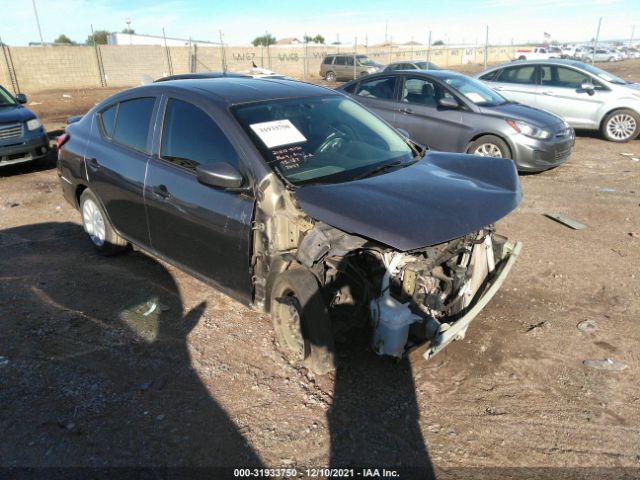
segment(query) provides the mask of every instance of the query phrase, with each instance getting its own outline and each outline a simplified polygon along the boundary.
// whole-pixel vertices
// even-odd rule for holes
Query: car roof
[[[493,67],[488,68],[485,70],[474,75],[480,75],[494,70],[501,69],[507,67],[529,65],[543,65],[548,64],[557,65],[570,66],[578,68],[582,68],[586,64],[578,60],[564,59],[541,59],[537,60],[518,60],[501,64]]]
[[[179,74],[163,77],[154,81],[154,83],[174,80],[193,79],[220,78],[228,77],[231,78],[245,78],[250,76],[245,74],[240,73],[226,72],[196,72],[194,73]]]
[[[270,100],[332,95],[339,95],[332,90],[324,87],[302,82],[289,80],[246,77],[235,77],[223,76],[225,77],[172,80],[137,87],[127,92],[135,91],[143,94],[147,91],[152,92],[167,89],[189,91],[203,95],[203,94],[220,104],[230,105],[235,104]]]

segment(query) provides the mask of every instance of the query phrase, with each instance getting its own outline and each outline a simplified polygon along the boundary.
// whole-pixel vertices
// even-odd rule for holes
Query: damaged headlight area
[[[513,245],[489,227],[446,243],[406,252],[383,247],[329,227],[316,226],[303,240],[298,253],[299,261],[313,269],[324,285],[335,328],[353,326],[354,321],[369,321],[373,328],[372,346],[376,353],[399,358],[415,347],[430,342],[425,358],[432,356],[452,341],[463,338],[470,322],[495,293],[504,279],[520,248],[520,244]]]

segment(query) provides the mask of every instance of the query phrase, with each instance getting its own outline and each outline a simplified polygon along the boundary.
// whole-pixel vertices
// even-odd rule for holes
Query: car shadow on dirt
[[[203,302],[187,310],[172,276],[161,263],[141,253],[106,258],[98,255],[77,224],[51,222],[0,230],[0,247],[5,254],[0,259],[0,316],[8,320],[0,324],[0,357],[5,360],[0,377],[0,403],[13,406],[0,415],[0,431],[4,432],[0,450],[3,466],[162,467],[166,466],[197,467],[210,466],[259,467],[262,462],[224,410],[210,394],[192,366],[186,336],[200,320],[207,305]],[[356,340],[339,348],[340,361],[335,376],[333,401],[327,416],[330,433],[330,467],[400,468],[403,478],[435,478],[419,422],[419,412],[410,364],[406,360],[396,363],[373,355],[365,335],[353,335]]]
[[[3,466],[75,466],[98,467],[106,466],[183,467],[198,466],[257,467],[262,463],[222,407],[213,399],[192,367],[186,337],[200,319],[206,307],[205,302],[186,310],[172,275],[152,257],[137,253],[107,259],[97,255],[78,225],[70,223],[43,223],[0,231],[0,312],[0,353],[3,361],[0,378],[0,403],[13,406],[0,414],[0,456]]]

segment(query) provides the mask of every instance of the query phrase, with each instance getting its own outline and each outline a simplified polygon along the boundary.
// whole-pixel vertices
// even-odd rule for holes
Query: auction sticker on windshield
[[[288,120],[278,120],[253,124],[250,125],[251,129],[255,132],[265,145],[269,148],[303,142],[307,140],[297,128]]]

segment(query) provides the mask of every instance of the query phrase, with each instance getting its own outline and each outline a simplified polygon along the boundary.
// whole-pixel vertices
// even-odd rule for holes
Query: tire
[[[89,189],[85,189],[80,196],[80,211],[82,219],[83,227],[89,238],[96,249],[100,254],[107,255],[113,255],[124,252],[129,249],[128,242],[117,234],[114,230],[100,203],[95,195]]]
[[[608,60],[608,62],[614,62],[615,60],[615,58],[613,57],[609,57]]]
[[[601,133],[606,140],[619,143],[625,143],[637,137],[640,132],[640,115],[633,110],[625,109],[619,109],[608,114],[604,119],[601,126]]]
[[[331,71],[328,71],[325,76],[325,80],[329,82],[335,82],[337,78],[335,72]]]
[[[488,156],[510,159],[511,157],[511,152],[507,144],[503,140],[496,136],[492,135],[485,135],[478,138],[469,145],[467,152],[475,155]]]
[[[294,365],[303,365],[316,374],[323,375],[335,369],[335,351],[330,318],[324,301],[321,294],[321,288],[314,275],[307,270],[301,269],[295,269],[283,272],[277,275],[271,288],[270,309],[277,343],[288,361]]]

